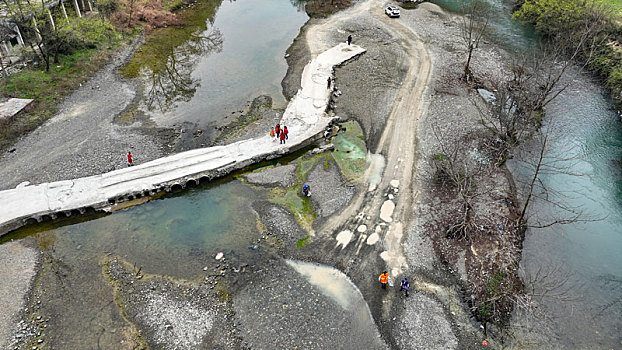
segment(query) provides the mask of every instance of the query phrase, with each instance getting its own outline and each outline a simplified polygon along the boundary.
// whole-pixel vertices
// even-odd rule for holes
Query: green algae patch
[[[327,162],[328,160],[326,155],[316,155],[310,157],[304,156],[297,162],[298,166],[296,170],[296,183],[288,188],[274,188],[270,190],[270,196],[269,200],[274,203],[282,206],[292,213],[297,221],[305,231],[309,232],[312,228],[313,222],[316,216],[309,198],[302,197],[302,189],[306,176],[313,168],[317,164],[322,161]],[[297,244],[300,246],[300,242]]]
[[[39,246],[40,248],[44,250],[48,250],[52,248],[56,241],[56,235],[51,231],[45,231],[43,232],[42,232],[37,235]]]
[[[292,213],[297,221],[305,231],[311,230],[315,215],[311,207],[307,198],[303,198],[299,194],[301,186],[299,185],[294,185],[286,189],[280,188],[275,188],[270,191],[270,200],[271,202],[282,206]]]
[[[297,248],[301,248],[310,244],[308,241],[310,236],[309,236],[308,232],[306,236],[304,239],[299,239],[297,242]]]
[[[299,181],[299,182],[303,182],[307,175],[309,171],[311,171],[316,164],[317,164],[320,159],[326,157],[323,155],[319,155],[321,156],[309,157],[311,158],[302,159],[299,164],[297,171],[297,177]]]
[[[363,173],[365,169],[367,150],[365,141],[363,131],[358,123],[354,121],[350,121],[343,124],[342,128],[346,128],[344,132],[340,132],[332,141],[335,147],[332,155],[339,167],[342,173],[349,181],[358,182],[363,181]]]

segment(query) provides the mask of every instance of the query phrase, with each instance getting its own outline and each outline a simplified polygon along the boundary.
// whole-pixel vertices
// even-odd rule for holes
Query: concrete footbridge
[[[0,236],[27,223],[39,222],[44,219],[70,215],[77,212],[82,213],[88,209],[106,210],[114,204],[193,184],[223,176],[231,172],[261,161],[276,158],[306,146],[320,139],[326,129],[334,119],[326,114],[331,92],[327,87],[328,78],[332,76],[334,67],[343,63],[352,58],[366,51],[359,46],[342,43],[316,56],[304,69],[301,81],[301,88],[289,103],[282,117],[281,125],[288,125],[289,137],[286,144],[280,144],[269,135],[269,129],[262,137],[240,141],[229,145],[197,149],[176,154],[138,165],[94,176],[56,182],[22,186],[9,190],[0,191]]]

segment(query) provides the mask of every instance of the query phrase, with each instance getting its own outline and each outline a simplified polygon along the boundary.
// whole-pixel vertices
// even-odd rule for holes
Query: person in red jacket
[[[280,140],[280,144],[285,144],[285,135],[287,135],[283,132],[281,132],[279,138]]]
[[[287,126],[284,126],[283,129],[283,131],[281,131],[285,134],[285,138],[287,141],[288,137],[288,130]]]
[[[128,166],[133,166],[133,159],[132,155],[130,151],[128,151],[127,158]]]

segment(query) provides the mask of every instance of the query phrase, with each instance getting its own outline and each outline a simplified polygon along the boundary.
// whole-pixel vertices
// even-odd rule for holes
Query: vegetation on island
[[[302,11],[304,9],[307,14],[312,18],[321,18],[326,17],[332,14],[349,7],[352,5],[352,0],[289,0]]]

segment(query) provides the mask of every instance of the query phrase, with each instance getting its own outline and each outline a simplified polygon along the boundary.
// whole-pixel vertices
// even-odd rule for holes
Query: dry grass
[[[153,0],[135,0],[133,6],[132,19],[130,24],[129,0],[121,0],[124,4],[124,9],[115,13],[110,19],[117,30],[128,33],[137,28],[143,28],[148,32],[156,28],[177,25],[181,24],[176,15],[168,9],[164,7],[161,1]]]

